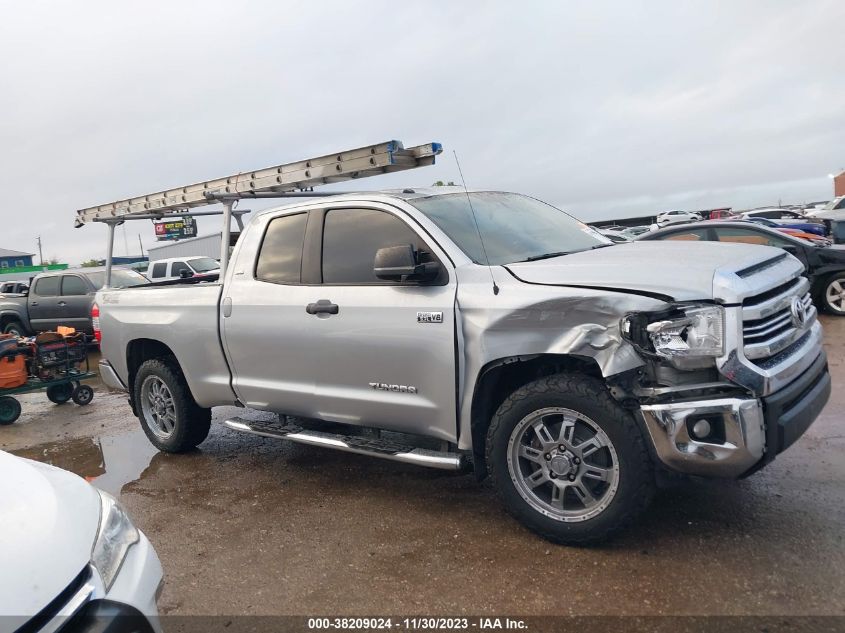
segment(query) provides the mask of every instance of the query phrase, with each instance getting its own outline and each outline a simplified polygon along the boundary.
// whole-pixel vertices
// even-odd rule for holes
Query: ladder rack
[[[115,226],[129,220],[158,219],[166,216],[223,215],[220,264],[220,277],[224,276],[228,263],[231,218],[234,214],[240,226],[240,218],[232,209],[238,199],[254,198],[338,195],[312,191],[315,186],[370,177],[434,164],[436,156],[442,152],[442,145],[434,142],[405,149],[400,141],[393,140],[372,145],[197,183],[78,210],[74,224],[78,228],[90,222],[106,223],[109,230],[106,262],[105,287],[110,287]],[[223,204],[223,210],[190,211],[194,208],[219,203]]]
[[[132,216],[175,215],[188,209],[220,202],[221,198],[230,199],[245,198],[264,193],[289,193],[306,190],[316,186],[374,176],[433,164],[442,147],[438,142],[405,149],[400,141],[394,140],[360,148],[238,174],[83,209],[77,211],[76,226],[80,227],[89,222],[103,222],[133,219]]]

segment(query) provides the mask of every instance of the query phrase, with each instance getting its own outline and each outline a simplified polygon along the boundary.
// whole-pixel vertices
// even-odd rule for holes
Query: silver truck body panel
[[[220,347],[218,332],[218,303],[221,285],[203,284],[161,287],[142,287],[130,289],[100,291],[95,298],[101,310],[100,324],[104,334],[101,346],[102,352],[123,384],[130,384],[127,363],[127,350],[130,342],[141,339],[146,339],[162,343],[171,349],[181,365],[188,384],[195,399],[203,407],[234,404],[236,399],[230,387],[230,374]]]
[[[706,242],[643,241],[626,243],[603,249],[598,253],[587,251],[540,261],[511,264],[507,266],[517,278],[528,283],[552,285],[571,284],[646,292],[672,297],[675,301],[714,300],[723,303],[736,302],[736,290],[714,285],[714,270],[728,266],[731,271],[740,270],[760,262],[762,252],[735,244]],[[763,247],[769,250],[769,257],[774,257],[783,251],[769,247]],[[649,246],[660,243],[660,248],[653,249]]]
[[[255,218],[236,246],[225,287],[221,327],[236,394],[246,406],[330,421],[372,426],[429,436],[448,441],[456,440],[455,315],[456,278],[453,274],[446,286],[399,286],[285,285],[256,280],[253,261],[268,222],[290,212],[287,208],[270,210]],[[306,313],[305,305],[326,299],[340,306],[338,315],[313,315]],[[397,207],[370,202],[347,203],[331,199],[331,208],[350,206],[376,208],[409,220]],[[440,322],[418,322],[417,312],[441,313]],[[434,245],[439,257],[448,262],[446,254]],[[312,203],[307,208],[319,208],[326,204]]]
[[[459,448],[468,449],[472,448],[471,427],[471,409],[473,396],[482,368],[492,362],[513,357],[545,354],[572,355],[595,361],[604,375],[609,376],[644,365],[644,361],[629,343],[621,338],[620,320],[628,311],[659,310],[666,303],[651,297],[583,288],[538,286],[519,282],[501,267],[488,268],[471,264],[458,268],[458,302],[463,343],[461,353],[464,381],[462,387]],[[557,278],[566,277],[565,256],[556,267],[561,271]],[[494,296],[490,271],[494,273],[500,292]]]

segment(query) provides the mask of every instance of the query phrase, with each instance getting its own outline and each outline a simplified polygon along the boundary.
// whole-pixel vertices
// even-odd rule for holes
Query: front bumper
[[[43,633],[161,633],[156,600],[162,586],[163,577],[161,564],[147,537],[139,531],[140,540],[130,548],[110,589],[106,591],[102,580],[94,565],[89,565],[80,576],[78,586],[65,602],[51,607],[24,623],[21,630],[26,628]]]
[[[831,382],[825,355],[823,351],[807,368],[800,377],[779,391],[763,398],[723,398],[641,406],[640,412],[660,461],[670,469],[685,473],[714,477],[738,477],[747,475],[772,461],[777,454],[785,450],[802,435],[820,413],[830,396]],[[713,438],[697,440],[692,431],[693,424],[702,418],[719,431]]]

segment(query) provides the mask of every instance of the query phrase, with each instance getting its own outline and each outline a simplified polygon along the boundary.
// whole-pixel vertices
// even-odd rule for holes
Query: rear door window
[[[162,262],[153,264],[151,276],[153,279],[157,278],[161,278],[166,276],[167,264],[166,262]]]
[[[302,252],[308,213],[299,213],[279,217],[270,221],[267,227],[257,260],[255,274],[256,279],[267,282],[282,284],[298,284],[301,280],[301,272]]]
[[[87,295],[89,291],[87,284],[85,283],[83,279],[75,275],[66,275],[62,277],[61,288],[61,296],[72,296]]]
[[[51,297],[59,295],[59,290],[60,276],[53,276],[51,277],[46,277],[38,279],[35,285],[34,294],[43,297]]]

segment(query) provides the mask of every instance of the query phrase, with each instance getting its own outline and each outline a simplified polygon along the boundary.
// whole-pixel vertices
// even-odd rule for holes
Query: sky
[[[151,1],[147,2],[0,0],[0,185],[4,191],[0,247],[37,253],[36,236],[42,236],[44,257],[72,264],[105,256],[106,228],[100,224],[73,229],[75,209],[396,138],[410,146],[438,140],[446,148],[435,166],[369,180],[365,188],[431,185],[435,180],[459,180],[452,151],[457,152],[469,188],[519,191],[543,199],[587,221],[648,214],[670,209],[735,208],[826,200],[833,196],[830,175],[845,168],[845,4],[839,0],[542,2],[444,1]],[[115,254],[139,254],[139,235],[145,248],[156,245],[151,223],[138,220],[118,229]],[[199,222],[200,234],[219,230],[219,220],[204,218]],[[270,205],[264,201],[241,204],[255,210]]]

